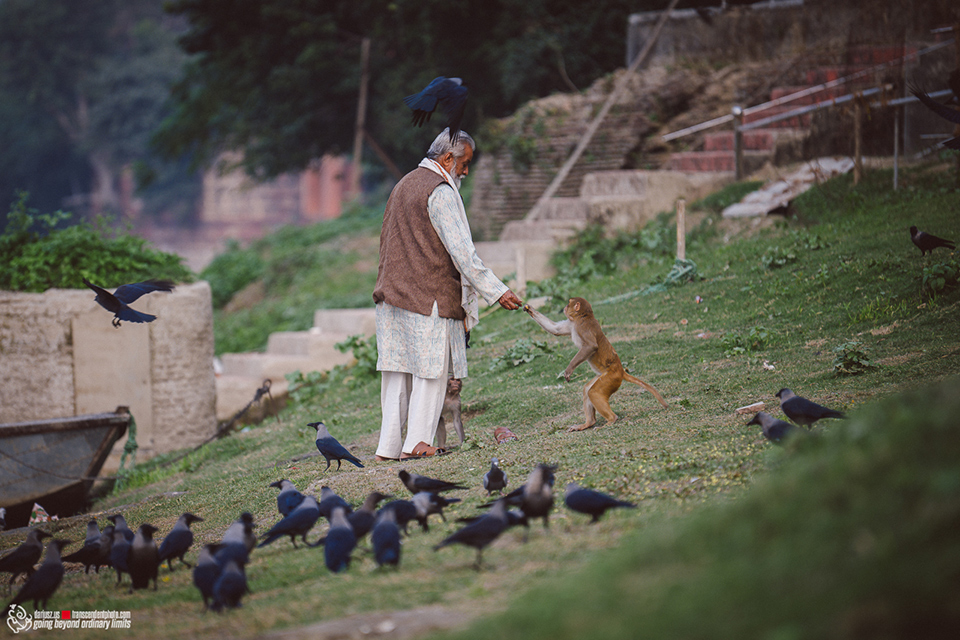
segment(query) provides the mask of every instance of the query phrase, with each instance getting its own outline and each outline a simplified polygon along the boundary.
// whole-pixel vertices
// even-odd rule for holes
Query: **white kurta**
[[[463,321],[439,317],[434,306],[434,315],[425,316],[380,302],[376,311],[378,356],[378,370],[405,372],[423,378],[444,378],[448,372],[444,370],[445,347],[449,344],[453,377],[466,378],[467,370]],[[461,275],[489,304],[495,304],[508,289],[477,256],[469,227],[463,214],[459,193],[450,184],[440,184],[428,198],[428,213],[433,226]]]

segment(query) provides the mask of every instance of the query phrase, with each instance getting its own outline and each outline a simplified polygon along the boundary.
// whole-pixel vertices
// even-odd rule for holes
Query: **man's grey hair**
[[[476,144],[473,138],[464,131],[460,130],[457,142],[454,144],[450,142],[449,128],[445,128],[435,139],[431,145],[426,155],[427,158],[434,160],[438,159],[447,153],[452,151],[455,158],[461,158],[465,153],[465,148],[468,144],[475,153],[476,149]]]

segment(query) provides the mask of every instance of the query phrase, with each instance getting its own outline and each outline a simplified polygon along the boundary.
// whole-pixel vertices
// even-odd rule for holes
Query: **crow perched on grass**
[[[797,395],[788,388],[783,388],[775,394],[780,400],[782,410],[794,423],[808,427],[817,421],[824,418],[844,418],[844,413],[823,406]]]
[[[928,252],[932,252],[935,248],[946,248],[952,250],[956,248],[955,242],[918,230],[917,226],[911,226],[910,229],[911,240],[921,251],[922,256]]]
[[[590,489],[580,487],[576,482],[569,482],[565,490],[565,504],[572,510],[591,516],[591,524],[598,522],[607,510],[614,508],[636,508],[635,504],[617,499],[603,493]]]
[[[746,425],[751,425],[755,424],[761,426],[763,434],[769,441],[776,443],[780,443],[784,438],[800,431],[795,425],[776,418],[762,411],[756,414]]]

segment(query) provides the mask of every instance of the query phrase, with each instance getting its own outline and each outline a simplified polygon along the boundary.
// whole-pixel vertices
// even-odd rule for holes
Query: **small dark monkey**
[[[436,435],[437,448],[445,448],[447,439],[446,420],[448,418],[459,438],[461,446],[465,439],[465,434],[461,414],[461,401],[460,394],[462,387],[462,379],[450,378],[447,382],[447,388],[442,410],[438,423]]]
[[[586,360],[597,375],[584,388],[584,405],[585,424],[569,427],[571,431],[584,430],[595,425],[597,411],[611,424],[618,418],[609,405],[609,397],[618,390],[624,380],[634,383],[650,391],[664,408],[669,406],[653,386],[625,371],[620,360],[596,319],[589,303],[584,298],[575,297],[570,299],[563,311],[568,320],[556,323],[528,305],[523,308],[545,331],[558,336],[569,335],[578,351],[562,374],[568,382],[575,368]]]

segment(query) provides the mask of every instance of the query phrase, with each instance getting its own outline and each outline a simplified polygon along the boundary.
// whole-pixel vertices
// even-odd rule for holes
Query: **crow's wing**
[[[942,104],[933,99],[926,93],[915,87],[911,87],[911,92],[916,97],[928,108],[938,115],[947,120],[956,124],[960,124],[960,111],[953,109]]]
[[[144,323],[151,322],[156,319],[155,315],[148,314],[137,311],[127,306],[124,305],[116,311],[116,316],[119,320],[136,323]]]
[[[123,307],[122,303],[112,294],[108,291],[100,287],[93,284],[84,278],[83,280],[84,284],[97,293],[96,294],[95,301],[105,309],[114,313],[118,313]]]
[[[440,76],[431,81],[424,89],[417,93],[405,97],[403,101],[408,107],[414,110],[416,119],[418,112],[422,112],[429,120],[429,114],[435,110],[438,102],[438,91],[440,86],[447,78]]]
[[[151,279],[143,282],[122,285],[116,289],[113,295],[122,302],[128,304],[136,300],[143,295],[156,291],[173,291],[174,285],[170,280],[155,280]]]

